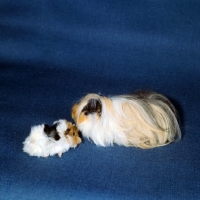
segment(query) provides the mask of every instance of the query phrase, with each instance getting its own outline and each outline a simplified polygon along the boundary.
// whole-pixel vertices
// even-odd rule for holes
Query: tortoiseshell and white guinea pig
[[[31,156],[45,157],[52,156],[56,154],[60,157],[61,157],[63,153],[67,151],[71,148],[75,148],[77,145],[81,143],[81,139],[77,128],[74,124],[65,120],[60,120],[55,122],[54,122],[52,126],[48,126],[47,124],[37,125],[39,126],[33,126],[31,129],[30,135],[27,137],[23,143],[24,144],[23,151],[27,153]]]
[[[171,143],[171,142],[180,140],[181,136],[181,132],[178,123],[175,109],[171,102],[165,96],[154,92],[140,91],[130,95],[116,96],[109,98],[95,94],[89,94],[81,99],[79,103],[74,105],[72,109],[72,117],[76,123],[77,127],[81,131],[83,136],[92,140],[96,145],[105,146],[113,145],[114,142],[119,145],[141,147],[139,148],[147,149],[165,145]]]

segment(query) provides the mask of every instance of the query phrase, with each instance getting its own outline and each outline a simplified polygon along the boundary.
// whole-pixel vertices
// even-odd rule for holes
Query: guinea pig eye
[[[84,111],[84,115],[86,115],[87,117],[88,113],[87,110],[85,113]]]
[[[74,131],[72,135],[75,136],[75,135]]]
[[[67,135],[70,131],[69,127],[65,132],[65,135]]]

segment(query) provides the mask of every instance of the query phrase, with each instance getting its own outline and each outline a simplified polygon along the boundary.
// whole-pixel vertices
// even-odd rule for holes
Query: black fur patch
[[[102,104],[100,100],[98,99],[90,99],[87,104],[83,109],[82,112],[86,113],[84,114],[86,115],[96,113],[100,115],[101,115],[102,109]]]
[[[60,139],[60,137],[57,131],[57,129],[56,129],[58,124],[56,124],[58,123],[54,124],[51,126],[50,126],[46,124],[44,124],[44,131],[48,137],[54,138],[56,141]]]

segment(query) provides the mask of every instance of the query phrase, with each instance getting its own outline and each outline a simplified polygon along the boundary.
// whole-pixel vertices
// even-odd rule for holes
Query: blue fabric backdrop
[[[199,137],[200,67],[200,1],[190,0],[161,1],[157,0],[142,1],[96,0],[89,1],[75,0],[12,1],[2,0],[0,4],[0,156],[0,199],[31,199],[141,199],[200,199],[200,141]],[[47,159],[32,157],[22,151],[22,143],[29,133],[31,126],[43,123],[51,123],[57,119],[64,118],[71,120],[71,107],[79,99],[88,93],[99,93],[103,95],[114,95],[130,93],[139,89],[150,89],[166,95],[175,104],[180,116],[180,124],[183,136],[181,142],[150,150],[145,150],[117,146],[104,148],[96,146],[86,139],[79,147],[64,154],[62,158],[55,156]]]

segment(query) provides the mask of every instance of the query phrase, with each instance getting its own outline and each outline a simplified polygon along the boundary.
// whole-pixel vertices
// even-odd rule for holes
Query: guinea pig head
[[[64,134],[67,139],[69,135],[71,137],[71,141],[74,146],[75,146],[81,143],[82,141],[80,135],[80,134],[76,126],[70,122],[68,122],[68,126],[67,129]]]
[[[79,103],[80,104],[75,104],[72,109],[72,117],[76,123],[78,125],[82,123],[87,122],[89,119],[89,117],[94,116],[99,118],[101,117],[102,109],[102,104],[100,99],[95,99],[91,98],[93,99],[89,99],[86,101],[84,100]]]

